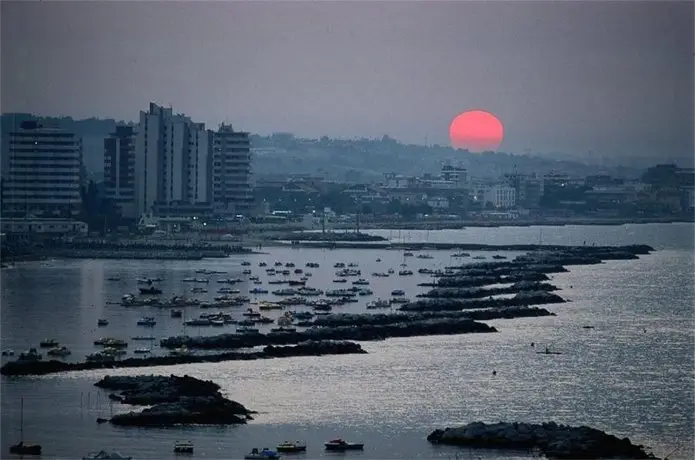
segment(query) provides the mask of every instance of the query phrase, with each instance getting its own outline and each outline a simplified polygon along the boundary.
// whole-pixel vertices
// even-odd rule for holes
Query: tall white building
[[[186,116],[173,113],[171,108],[163,108],[151,102],[148,113],[141,110],[135,149],[135,211],[138,216],[149,213],[155,208],[183,208],[210,203],[212,187],[210,182],[211,170],[212,135],[202,124],[193,122]]]
[[[231,125],[222,124],[218,131],[214,133],[213,161],[212,174],[212,196],[215,209],[219,214],[238,215],[236,214],[249,215],[253,206],[253,201],[251,159],[249,132],[234,131]]]
[[[19,129],[9,132],[9,158],[7,162],[8,171],[3,182],[3,211],[9,215],[24,216],[32,215],[39,217],[74,216],[80,212],[81,202],[80,190],[83,176],[82,164],[82,140],[75,133],[64,130],[44,127],[34,120],[21,123]]]

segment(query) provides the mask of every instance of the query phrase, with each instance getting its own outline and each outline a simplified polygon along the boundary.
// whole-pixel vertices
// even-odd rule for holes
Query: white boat
[[[142,348],[137,348],[132,351],[136,354],[146,354],[151,352],[152,351],[148,348],[144,347]]]
[[[83,457],[83,460],[132,460],[132,456],[125,456],[117,452],[109,452],[102,450],[103,451],[93,453],[89,453],[89,454]]]
[[[290,442],[292,441],[285,441],[276,447],[277,452],[289,453],[306,452],[306,443],[298,441]]]
[[[194,446],[192,442],[190,441],[177,441],[174,446],[174,452],[177,453],[193,453],[194,451]]]

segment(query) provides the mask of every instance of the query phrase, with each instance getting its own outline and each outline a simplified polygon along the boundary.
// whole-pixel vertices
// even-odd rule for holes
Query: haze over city
[[[516,153],[533,152],[593,160],[598,156],[618,158],[629,164],[631,157],[677,160],[687,165],[693,161],[693,2],[121,2],[2,2],[2,112],[29,112],[42,115],[68,115],[76,118],[105,117],[136,121],[138,112],[152,100],[214,126],[224,119],[247,131],[263,134],[281,131],[307,137],[380,137],[385,134],[407,143],[449,145],[449,122],[461,111],[478,108],[492,112],[504,123],[505,135],[499,150]]]

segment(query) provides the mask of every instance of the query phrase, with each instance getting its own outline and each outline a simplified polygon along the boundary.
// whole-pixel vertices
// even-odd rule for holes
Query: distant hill
[[[444,164],[460,165],[467,168],[471,176],[494,178],[506,173],[541,174],[552,172],[562,172],[580,176],[604,173],[627,177],[639,177],[642,169],[623,167],[603,167],[570,160],[549,158],[533,155],[519,155],[496,152],[486,152],[479,154],[443,146],[404,145],[386,136],[379,140],[341,140],[322,138],[318,140],[294,138],[290,135],[285,134],[277,136],[264,136],[252,135],[251,142],[256,152],[254,156],[254,171],[258,174],[301,173],[312,173],[327,176],[332,179],[365,182],[382,179],[385,171],[409,175],[421,175],[426,172],[437,173]]]
[[[505,173],[542,174],[548,172],[563,172],[579,175],[595,174],[600,172],[628,177],[638,177],[642,172],[642,168],[589,165],[579,161],[554,159],[548,156],[522,155],[490,152],[477,154],[444,146],[405,145],[387,136],[380,139],[341,140],[324,137],[320,139],[309,139],[297,138],[290,134],[279,134],[269,136],[251,135],[251,142],[255,152],[253,168],[257,176],[293,173],[310,173],[324,176],[330,179],[366,182],[383,179],[383,173],[390,172],[411,175],[420,175],[424,173],[437,173],[443,164],[461,165],[469,170],[469,174],[476,177],[496,177]],[[75,120],[70,117],[35,117],[29,114],[14,113],[1,115],[1,128],[4,135],[23,121],[34,119],[66,129],[73,130],[83,138],[84,161],[87,171],[97,177],[103,172],[103,138],[114,131],[117,124],[135,124],[130,122],[94,118]],[[7,136],[2,135],[3,158],[7,148]]]

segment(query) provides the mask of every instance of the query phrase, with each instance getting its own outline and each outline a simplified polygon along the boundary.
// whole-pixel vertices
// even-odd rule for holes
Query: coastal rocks
[[[538,292],[543,291],[547,292],[557,290],[558,288],[548,283],[544,283],[525,281],[521,281],[507,287],[491,288],[471,288],[467,289],[455,288],[439,288],[433,289],[423,294],[420,294],[416,297],[423,298],[481,298],[503,294],[513,294],[524,291],[534,291]]]
[[[565,303],[564,299],[558,295],[549,292],[523,291],[510,298],[484,299],[448,299],[420,300],[401,306],[400,310],[405,311],[454,311],[466,309],[497,308],[502,307],[513,307],[561,303]]]
[[[124,403],[134,405],[150,405],[177,401],[182,397],[214,396],[219,392],[220,386],[211,381],[200,380],[186,375],[182,377],[172,375],[168,377],[164,376],[144,375],[146,376],[107,376],[93,385],[101,388],[120,392],[120,400]]]
[[[406,321],[398,323],[381,325],[363,325],[362,327],[346,326],[330,328],[313,328],[304,331],[248,335],[230,334],[224,334],[213,336],[190,337],[186,336],[171,337],[161,341],[160,346],[166,348],[177,348],[185,345],[190,349],[194,348],[205,349],[228,349],[272,345],[294,344],[308,341],[339,340],[372,341],[392,337],[402,337],[472,333],[497,332],[496,328],[465,318],[436,318],[419,321]]]
[[[120,397],[125,404],[153,405],[141,411],[114,415],[110,421],[113,425],[126,426],[169,426],[183,424],[244,424],[255,413],[237,402],[229,400],[220,394],[218,385],[210,381],[205,381],[186,376],[180,377],[172,375],[168,377],[158,376],[128,376],[106,377],[94,385],[98,387],[113,390],[122,390]]]
[[[305,341],[294,346],[278,347],[270,347],[262,351],[246,352],[228,352],[202,355],[154,356],[143,358],[130,358],[105,362],[89,362],[69,363],[55,360],[45,361],[10,361],[0,368],[0,375],[42,375],[59,372],[109,368],[143,367],[186,364],[191,363],[232,361],[237,360],[251,360],[277,358],[296,356],[313,356],[333,354],[366,353],[359,344],[345,341],[330,341],[326,344],[322,341]]]
[[[526,307],[511,307],[509,308],[460,311],[408,312],[380,313],[373,314],[367,313],[359,314],[341,313],[318,317],[313,321],[313,325],[325,327],[354,326],[361,327],[365,325],[382,325],[409,322],[423,321],[428,319],[465,318],[480,321],[494,319],[508,319],[522,317],[556,316],[544,308]]]
[[[550,280],[546,273],[533,271],[523,272],[515,272],[511,274],[503,275],[492,274],[482,275],[470,275],[465,271],[461,271],[454,274],[440,277],[436,283],[422,283],[418,285],[421,286],[460,288],[471,287],[477,287],[494,284],[501,284],[523,282],[538,282]]]
[[[514,423],[505,423],[487,424],[480,422],[474,422],[464,426],[442,430],[437,429],[427,437],[428,442],[472,447],[502,449],[539,449],[547,458],[566,459],[572,458],[578,459],[622,458],[635,459],[654,459],[653,455],[647,453],[642,446],[632,444],[628,438],[621,439],[596,429],[584,426],[574,427],[557,424],[553,422],[540,424]]]
[[[263,348],[263,352],[272,357],[309,356],[317,356],[329,354],[333,355],[344,354],[366,354],[367,352],[357,343],[346,341],[337,341],[325,340],[323,341],[309,341],[298,344],[295,346],[279,346],[269,345]]]

